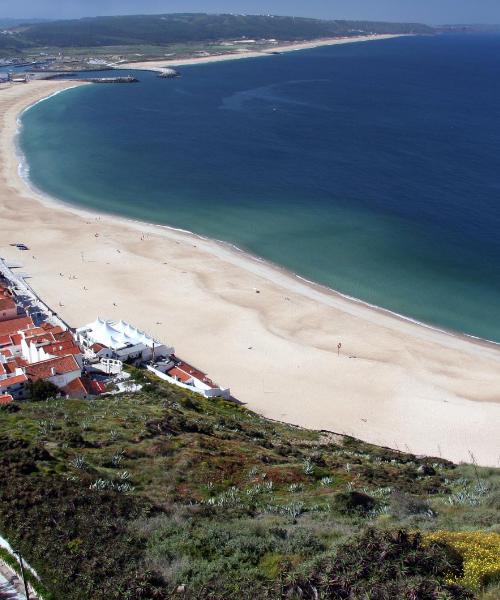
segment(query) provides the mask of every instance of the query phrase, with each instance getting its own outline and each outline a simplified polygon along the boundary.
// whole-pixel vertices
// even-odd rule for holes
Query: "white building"
[[[207,398],[222,397],[229,400],[231,397],[230,389],[221,387],[215,383],[204,373],[195,368],[174,356],[171,359],[163,363],[160,362],[153,365],[147,365],[147,369],[163,380],[183,388],[202,395]]]
[[[76,335],[81,346],[85,348],[87,358],[113,358],[124,362],[128,360],[138,360],[147,361],[174,354],[174,348],[166,345],[122,320],[118,321],[105,320],[98,318],[94,322],[76,330]]]
[[[49,381],[61,389],[73,382],[81,377],[82,372],[78,363],[73,355],[67,355],[69,356],[57,357],[27,365],[23,369],[27,377],[32,381],[44,380]]]

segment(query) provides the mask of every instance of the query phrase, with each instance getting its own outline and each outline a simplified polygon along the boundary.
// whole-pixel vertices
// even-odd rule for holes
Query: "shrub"
[[[431,518],[435,517],[435,513],[427,502],[421,499],[399,491],[396,491],[392,493],[390,501],[390,510],[393,515],[398,518],[403,518],[415,515],[421,515]]]
[[[19,412],[20,409],[18,405],[14,403],[4,405],[0,405],[0,412],[10,413],[14,413]]]
[[[28,381],[27,388],[31,401],[38,402],[46,401],[48,399],[60,395],[60,391],[59,388],[49,381],[41,380],[36,381]]]
[[[156,576],[141,573],[142,542],[128,533],[128,523],[147,510],[146,506],[130,496],[117,493],[111,490],[96,493],[64,478],[42,476],[38,468],[40,463],[52,459],[43,448],[31,447],[25,442],[0,439],[0,478],[5,485],[0,486],[0,521],[3,531],[32,565],[57,599],[86,600],[116,600],[126,598],[132,600],[151,598],[166,599],[166,592],[153,591],[164,585]]]
[[[326,557],[316,563],[312,573],[302,575],[301,579],[288,586],[289,598],[294,594],[306,600],[318,598],[334,600],[346,599],[393,600],[406,599],[425,600],[429,599],[452,600],[460,600],[473,599],[474,595],[461,586],[446,582],[445,578],[451,573],[460,576],[462,567],[462,560],[458,553],[437,543],[424,546],[418,534],[410,534],[403,531],[391,532],[370,530],[340,546],[333,558]]]
[[[356,491],[337,493],[334,498],[333,507],[334,509],[342,514],[350,514],[355,513],[362,514],[366,514],[372,510],[376,504],[375,500],[370,496],[364,493]]]

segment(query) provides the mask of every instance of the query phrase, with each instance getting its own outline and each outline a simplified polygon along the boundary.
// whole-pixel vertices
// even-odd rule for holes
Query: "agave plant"
[[[79,470],[84,470],[87,466],[86,462],[85,457],[81,456],[77,456],[70,460],[70,464],[75,468]]]
[[[312,462],[308,459],[306,459],[303,464],[303,470],[306,475],[310,476],[314,474],[314,466]]]
[[[124,453],[123,450],[119,450],[121,451],[118,451],[112,456],[111,461],[111,466],[114,468],[118,468],[120,465],[124,457]]]
[[[331,485],[334,481],[334,478],[330,476],[325,476],[320,480],[320,484],[323,486],[327,486]]]

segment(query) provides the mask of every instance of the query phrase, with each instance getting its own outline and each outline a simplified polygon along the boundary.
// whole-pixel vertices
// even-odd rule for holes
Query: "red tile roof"
[[[14,385],[26,382],[28,378],[24,375],[25,374],[16,376],[3,380],[0,381],[0,391],[3,387],[3,389],[7,389]]]
[[[13,334],[19,331],[35,327],[31,317],[20,317],[18,318],[0,322],[0,336]]]
[[[40,328],[36,328],[25,331],[25,339],[27,343],[33,342],[33,343],[37,344],[61,342],[68,342],[75,343],[73,336],[69,331],[64,331],[59,328],[53,328],[53,330],[47,330]]]
[[[177,365],[178,369],[180,369],[186,373],[190,374],[193,377],[201,381],[207,385],[213,388],[217,387],[211,379],[204,373],[197,369],[191,365],[181,360]]]
[[[75,371],[79,371],[80,368],[73,355],[69,355],[35,363],[26,366],[26,374],[28,378],[34,381],[41,379],[47,379],[55,375],[69,373]]]
[[[77,378],[62,388],[62,389],[68,396],[73,397],[78,397],[87,396],[88,393],[81,379]]]
[[[86,380],[87,386],[92,394],[97,395],[98,395],[102,394],[106,392],[106,385],[103,383],[97,380],[93,379],[88,379]]]
[[[12,298],[0,296],[0,310],[9,310],[13,309],[17,306],[15,302]]]
[[[26,339],[30,337],[40,336],[44,336],[48,339],[54,339],[54,337],[50,331],[45,330],[40,327],[33,327],[35,328],[31,328],[25,332],[25,337]]]
[[[54,335],[62,333],[66,334],[67,333],[71,333],[64,330],[59,326],[55,326],[52,324],[48,322],[44,322],[39,326],[46,331],[50,331]]]
[[[188,374],[176,367],[174,367],[168,371],[167,370],[167,374],[171,377],[176,379],[184,383],[186,383],[192,379],[192,375]]]
[[[13,402],[13,397],[9,394],[0,394],[0,405],[7,405]]]
[[[0,346],[7,346],[12,345],[12,341],[10,335],[3,335],[1,336],[0,337]]]
[[[29,329],[25,334],[25,340],[27,344],[33,343],[38,346],[46,343],[50,343],[55,342],[55,337],[50,333],[44,333],[41,335],[31,335],[31,331]]]
[[[5,371],[5,372],[11,375],[14,375],[19,365],[18,365],[17,361],[11,361],[3,364]]]
[[[105,345],[98,343],[94,343],[91,347],[92,350],[96,353],[97,353],[104,349],[108,349]]]
[[[81,354],[80,348],[72,341],[65,341],[63,342],[56,342],[52,344],[46,345],[43,346],[44,351],[54,356],[77,355]]]
[[[22,341],[22,337],[21,335],[16,333],[17,334],[13,334],[10,336],[12,341],[12,345],[16,346],[20,346]]]

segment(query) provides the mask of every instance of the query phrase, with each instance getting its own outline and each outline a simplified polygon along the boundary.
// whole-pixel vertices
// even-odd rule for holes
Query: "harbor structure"
[[[138,78],[131,76],[120,76],[116,77],[102,77],[88,78],[80,79],[80,81],[90,83],[106,84],[115,83],[134,83],[139,82]]]
[[[168,67],[164,67],[159,71],[158,76],[160,78],[175,78],[180,77],[180,72],[176,69]]]

